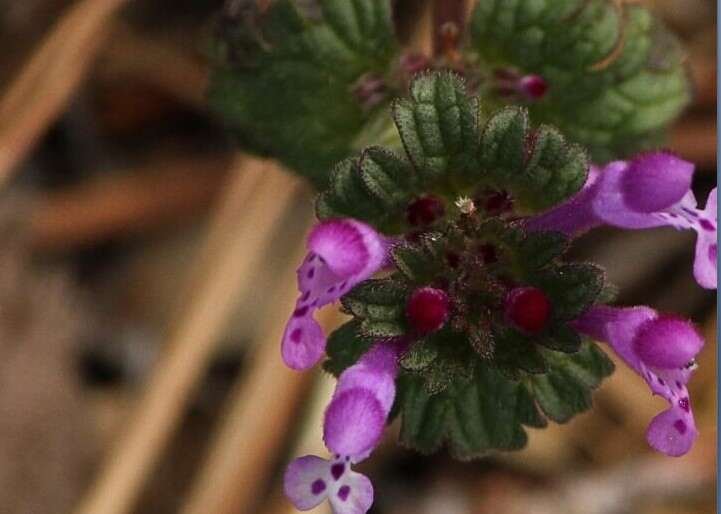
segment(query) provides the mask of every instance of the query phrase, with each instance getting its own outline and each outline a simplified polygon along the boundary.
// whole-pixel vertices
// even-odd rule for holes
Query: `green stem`
[[[448,48],[448,41],[447,37],[444,33],[444,26],[450,22],[457,28],[458,32],[456,41],[460,41],[462,36],[465,25],[466,13],[466,0],[434,0],[433,7],[433,47],[434,55],[439,56],[443,54]]]

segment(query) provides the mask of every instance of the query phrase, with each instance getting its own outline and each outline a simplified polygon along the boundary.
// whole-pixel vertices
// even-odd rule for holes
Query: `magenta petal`
[[[629,168],[628,162],[619,161],[610,164],[605,167],[599,180],[598,191],[593,200],[593,210],[596,216],[606,223],[620,227],[632,229],[650,228],[664,225],[665,221],[651,213],[635,210],[627,202],[627,193],[624,187]],[[654,194],[651,189],[645,194]]]
[[[297,509],[304,511],[314,508],[327,498],[331,505],[334,514],[365,514],[370,508],[373,502],[373,488],[369,479],[363,475],[353,471],[350,467],[350,462],[347,457],[339,456],[331,462],[313,455],[308,455],[294,460],[287,468],[284,477],[284,493]]]
[[[297,271],[298,286],[301,294],[296,303],[296,308],[286,327],[282,342],[282,353],[285,364],[294,369],[306,369],[316,364],[323,354],[325,347],[326,339],[321,328],[313,318],[314,311],[339,299],[358,283],[371,277],[384,263],[389,247],[384,238],[367,225],[351,219],[338,219],[324,222],[315,227],[308,238],[310,251]]]
[[[328,449],[337,454],[354,456],[365,455],[376,446],[382,434],[386,419],[381,403],[370,390],[363,388],[352,388],[344,391],[333,398],[325,413],[324,430],[323,438]]]
[[[696,246],[696,251],[694,265],[694,277],[701,286],[708,289],[717,289],[718,253],[717,228],[717,191],[715,187],[709,195],[706,206],[696,227],[695,228],[698,234]]]
[[[398,361],[401,345],[397,342],[384,341],[378,343],[370,350],[354,365],[344,371],[340,376],[335,390],[334,397],[349,389],[360,388],[369,390],[377,399],[385,416],[390,412],[395,396],[395,381],[398,371]]]
[[[685,320],[669,316],[660,316],[643,324],[639,329],[634,341],[635,352],[646,365],[658,368],[669,369],[683,367],[693,360],[703,346],[704,341],[691,323]]]
[[[653,152],[640,155],[632,160],[624,172],[620,185],[623,191],[623,197],[626,204],[629,208],[637,212],[650,213],[664,210],[679,202],[690,189],[694,169],[694,165],[668,152]]]
[[[569,200],[550,210],[528,219],[525,226],[528,231],[557,231],[570,236],[590,229],[600,224],[600,220],[593,211],[592,204],[597,191],[597,182],[599,178],[600,170],[592,165],[589,173],[586,182],[581,190]]]
[[[600,341],[606,341],[623,360],[633,369],[642,376],[643,372],[641,361],[634,348],[634,338],[639,328],[645,323],[657,317],[657,313],[653,309],[642,306],[627,308],[618,308],[603,306],[593,307],[573,322],[573,326],[581,332]]]
[[[671,407],[654,418],[647,431],[647,438],[650,445],[661,452],[674,456],[682,455],[689,450],[697,436],[688,390],[686,386],[695,368],[692,359],[703,344],[695,331],[686,321],[659,315],[648,307],[616,308],[603,306],[592,308],[572,324],[576,329],[589,336],[609,343],[622,359],[644,379],[653,393],[668,401]]]
[[[333,273],[340,277],[345,278],[364,272],[368,268],[378,269],[382,264],[385,254],[385,246],[380,236],[369,226],[356,220],[346,219],[336,219],[322,222],[315,227],[309,236],[308,243],[309,250],[321,257]]]
[[[290,463],[285,472],[284,479],[284,493],[296,508],[302,511],[309,510],[320,504],[327,496],[332,482],[329,470],[329,463],[325,459],[312,455],[308,455],[296,459]]]
[[[698,436],[698,432],[695,425],[693,418],[690,413],[677,406],[664,410],[654,418],[647,429],[646,437],[648,442],[654,449],[667,455],[676,457],[686,454],[690,449]]]
[[[306,314],[298,316],[296,311],[287,324],[283,337],[281,347],[282,358],[285,364],[292,369],[301,370],[307,369],[315,365],[321,358],[325,349],[326,339],[322,329],[310,314],[310,310],[306,308]]]
[[[334,514],[365,514],[370,508],[373,502],[374,494],[372,483],[366,476],[356,472],[348,471],[340,482],[338,486],[329,496],[329,500]]]

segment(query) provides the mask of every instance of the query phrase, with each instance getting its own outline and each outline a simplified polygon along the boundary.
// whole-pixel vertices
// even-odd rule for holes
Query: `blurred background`
[[[283,465],[294,455],[321,451],[320,414],[334,384],[326,376],[297,375],[283,368],[277,350],[283,323],[295,299],[294,272],[312,216],[313,194],[309,186],[274,163],[240,153],[204,101],[213,20],[223,0],[3,0],[0,12],[0,238],[0,512],[16,514],[229,514],[294,512],[280,492]],[[424,459],[393,444],[395,426],[373,460],[360,467],[373,476],[377,497],[372,513],[485,514],[702,514],[715,512],[716,444],[716,294],[698,288],[692,278],[693,234],[664,229],[624,233],[606,229],[582,240],[574,253],[607,267],[611,281],[621,286],[621,304],[646,303],[696,320],[708,340],[691,387],[700,438],[692,452],[679,460],[651,453],[643,437],[648,421],[665,405],[622,365],[594,396],[594,408],[565,425],[531,431],[527,449],[470,463],[455,463],[444,453]],[[716,182],[716,4],[710,0],[659,0],[646,2],[684,39],[696,88],[695,103],[673,128],[669,147],[697,164],[696,195],[703,199]],[[427,16],[427,4],[421,0],[397,1],[401,20]],[[328,328],[341,322],[338,313],[323,312]]]

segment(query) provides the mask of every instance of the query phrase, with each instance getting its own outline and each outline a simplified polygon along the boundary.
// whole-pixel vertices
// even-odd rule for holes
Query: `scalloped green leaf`
[[[390,322],[404,319],[404,311],[408,290],[403,284],[391,279],[371,279],[360,283],[343,296],[341,300],[344,309],[356,317],[364,320],[367,319],[379,322]]]
[[[457,74],[450,72],[424,73],[415,77],[410,88],[410,98],[397,99],[393,104],[393,116],[407,154],[418,174],[425,182],[430,183],[445,179],[451,175],[461,175],[476,168],[476,150],[478,143],[478,128],[479,104],[477,98],[472,98],[467,95],[463,81]]]
[[[403,375],[399,381],[399,401],[401,405],[402,421],[400,437],[401,444],[426,454],[434,452],[446,443],[454,457],[465,460],[482,456],[494,451],[521,449],[528,440],[522,425],[543,427],[546,423],[525,387],[506,378],[499,372],[487,367],[478,367],[473,380],[459,387],[454,385],[442,393],[431,395],[426,390],[422,379],[409,375]]]
[[[603,161],[636,151],[658,141],[658,134],[689,104],[691,87],[680,46],[675,38],[644,7],[605,0],[485,0],[478,3],[472,16],[471,29],[472,48],[490,66],[512,66],[524,72],[540,74],[549,82],[549,91],[543,99],[529,106],[533,119],[553,124],[574,140],[587,146],[595,160]]]
[[[316,213],[319,219],[324,219],[336,217],[350,217],[373,223],[386,216],[381,207],[365,186],[362,180],[357,158],[348,158],[337,164],[330,173],[329,186],[324,192],[320,194],[316,202]]]
[[[580,189],[585,181],[589,164],[586,153],[580,146],[570,143],[554,128],[542,124],[535,132],[529,129],[528,115],[525,108],[517,107],[506,107],[489,119],[481,136],[479,151],[479,159],[483,170],[492,176],[497,187],[510,190],[516,201],[527,209],[539,210],[555,205],[571,196]]]
[[[442,255],[442,245],[436,234],[428,233],[423,235],[417,243],[405,243],[394,246],[391,252],[391,257],[397,269],[409,282],[417,284],[426,284],[433,281],[441,271]]]
[[[452,385],[439,394],[430,394],[426,391],[422,377],[404,372],[398,380],[398,402],[402,417],[400,443],[425,454],[434,452],[446,445],[454,457],[465,460],[480,457],[497,450],[514,450],[522,448],[528,440],[523,426],[545,428],[547,421],[543,414],[555,421],[562,423],[590,407],[592,391],[613,371],[613,363],[595,344],[586,341],[579,352],[570,356],[544,349],[544,358],[548,361],[549,373],[542,375],[529,375],[521,381],[512,380],[499,371],[485,366],[478,366],[473,380],[460,386]]]
[[[373,343],[373,340],[362,336],[360,332],[360,321],[353,319],[344,324],[331,333],[327,340],[326,349],[327,359],[323,364],[323,369],[337,377],[347,368],[355,364],[362,355],[369,350]]]
[[[302,14],[293,0],[274,0],[263,13],[251,3],[235,15],[224,17],[219,25],[219,38],[209,92],[210,105],[226,123],[243,147],[253,152],[274,157],[323,188],[327,184],[329,172],[335,163],[353,153],[354,141],[383,105],[366,110],[351,92],[361,77],[371,74],[386,76],[398,51],[394,35],[389,0],[319,0],[319,17]]]
[[[586,410],[591,407],[591,393],[600,383],[602,379],[610,375],[614,369],[613,363],[594,343],[586,342],[578,352],[570,355],[559,354],[555,352],[546,352],[546,358],[549,363],[549,372],[543,375],[536,375],[529,377],[530,388],[539,406],[549,418],[559,423],[565,423],[575,415]]]
[[[369,147],[363,151],[359,157],[347,159],[333,169],[331,173],[329,187],[319,195],[316,205],[317,216],[322,219],[333,217],[353,217],[368,222],[388,233],[393,233],[403,221],[403,214],[418,187],[417,178],[409,162],[390,151],[379,147]]]
[[[550,298],[553,308],[553,316],[555,320],[566,321],[573,320],[597,300],[603,289],[605,278],[605,272],[597,266],[586,263],[569,263],[541,271],[532,278],[532,284],[542,289]]]

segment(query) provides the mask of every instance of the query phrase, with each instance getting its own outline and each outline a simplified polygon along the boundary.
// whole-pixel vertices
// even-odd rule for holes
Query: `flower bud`
[[[418,333],[425,334],[439,330],[448,320],[450,308],[448,295],[442,290],[429,287],[424,287],[413,291],[407,304],[406,312],[409,323]]]
[[[539,100],[544,97],[548,90],[548,84],[544,78],[539,75],[532,74],[530,75],[526,75],[520,78],[517,86],[519,91],[529,100]]]
[[[533,287],[521,287],[512,290],[506,297],[505,306],[505,314],[508,321],[523,332],[531,334],[536,334],[543,330],[547,325],[550,318],[551,309],[551,305],[550,301],[544,292],[537,288]]]
[[[437,197],[432,195],[428,195],[419,198],[413,201],[407,208],[407,221],[412,226],[425,226],[431,224],[440,218],[445,214],[445,210],[443,202]]]

